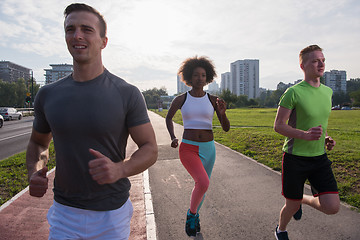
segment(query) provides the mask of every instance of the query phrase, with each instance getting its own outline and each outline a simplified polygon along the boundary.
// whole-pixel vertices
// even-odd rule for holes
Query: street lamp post
[[[33,105],[34,99],[32,98],[34,98],[33,91],[33,70],[30,71],[32,71],[31,82],[31,107],[33,107]]]

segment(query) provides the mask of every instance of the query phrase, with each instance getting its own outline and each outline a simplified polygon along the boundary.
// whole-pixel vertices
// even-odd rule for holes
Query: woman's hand
[[[217,98],[216,104],[219,112],[221,115],[224,115],[226,110],[226,103],[223,99]]]
[[[178,147],[178,140],[179,139],[176,138],[172,139],[171,146],[171,147],[176,148]]]

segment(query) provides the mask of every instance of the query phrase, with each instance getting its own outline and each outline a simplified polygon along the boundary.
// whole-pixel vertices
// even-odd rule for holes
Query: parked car
[[[3,126],[4,120],[3,116],[1,114],[0,116],[0,128]]]
[[[343,110],[351,110],[351,108],[347,106],[344,106],[340,109]]]
[[[4,108],[0,108],[0,115],[2,115],[5,121],[6,120],[20,119],[19,120],[22,118],[22,113],[18,111],[14,108],[10,107],[2,107]]]

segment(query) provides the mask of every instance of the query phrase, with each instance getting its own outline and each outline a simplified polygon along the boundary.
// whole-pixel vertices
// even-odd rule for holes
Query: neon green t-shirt
[[[305,81],[303,81],[287,89],[280,99],[279,106],[292,110],[288,123],[292,127],[298,129],[307,131],[309,129],[321,125],[323,129],[323,134],[319,140],[311,141],[286,137],[283,147],[283,151],[293,155],[309,157],[318,156],[325,153],[325,139],[329,115],[330,115],[332,102],[331,100],[332,94],[332,89],[322,84],[318,87],[314,87]]]

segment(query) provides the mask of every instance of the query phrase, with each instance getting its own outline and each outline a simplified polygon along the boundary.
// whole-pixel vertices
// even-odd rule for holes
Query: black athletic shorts
[[[332,162],[328,158],[326,152],[324,155],[313,157],[305,157],[284,153],[282,164],[282,193],[286,199],[290,199],[297,200],[301,200],[303,197],[304,185],[307,178],[311,185],[311,189],[314,197],[318,196],[322,194],[338,193],[337,184],[331,166]]]

